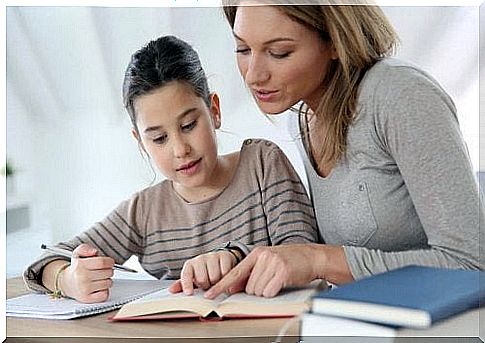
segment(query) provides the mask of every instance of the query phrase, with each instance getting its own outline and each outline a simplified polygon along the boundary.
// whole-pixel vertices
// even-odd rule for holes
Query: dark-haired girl
[[[30,289],[43,292],[53,291],[83,302],[100,302],[108,299],[114,263],[122,264],[133,255],[137,256],[142,267],[150,274],[159,278],[165,275],[173,279],[183,278],[172,285],[171,291],[183,291],[190,295],[195,287],[207,289],[225,275],[255,246],[313,242],[317,240],[316,226],[312,207],[300,179],[281,150],[271,142],[259,139],[245,140],[240,151],[218,156],[215,130],[221,126],[221,113],[217,94],[209,92],[207,81],[198,56],[190,45],[172,36],[166,36],[151,42],[133,55],[126,71],[123,88],[124,103],[132,122],[132,134],[140,146],[147,154],[166,180],[138,192],[115,208],[108,216],[71,240],[59,243],[57,247],[72,250],[74,256],[71,260],[49,253],[42,256],[25,271],[24,278]]]

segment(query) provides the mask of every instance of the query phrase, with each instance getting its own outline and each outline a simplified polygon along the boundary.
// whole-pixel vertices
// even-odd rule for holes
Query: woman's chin
[[[283,113],[289,109],[291,107],[282,106],[278,106],[274,104],[269,104],[265,103],[261,104],[262,103],[257,102],[258,107],[262,113],[269,115],[278,115]]]
[[[286,102],[280,101],[268,102],[262,101],[256,97],[254,97],[254,99],[257,105],[261,112],[268,115],[278,115],[283,113],[291,109],[298,101],[294,103],[289,101],[284,101]]]

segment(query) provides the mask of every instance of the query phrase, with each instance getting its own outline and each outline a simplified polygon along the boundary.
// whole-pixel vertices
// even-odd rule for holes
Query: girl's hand
[[[200,288],[205,290],[215,284],[233,268],[237,263],[236,258],[231,252],[220,250],[221,251],[211,252],[200,255],[185,262],[181,274],[181,278],[173,283],[169,288],[169,291],[173,293],[178,293],[183,291],[186,295],[192,295],[195,287]]]
[[[65,295],[84,303],[93,303],[106,301],[109,296],[109,289],[112,285],[112,281],[114,261],[111,257],[105,257],[97,256],[97,250],[87,244],[80,244],[73,252],[73,256],[71,260],[71,265],[65,269],[60,276],[59,283],[60,288]]]

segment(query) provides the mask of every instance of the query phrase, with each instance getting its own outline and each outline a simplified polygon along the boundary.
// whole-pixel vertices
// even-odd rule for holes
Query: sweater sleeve
[[[313,209],[305,188],[296,172],[286,156],[276,144],[262,139],[259,143],[262,147],[258,162],[261,168],[260,179],[261,204],[264,212],[269,239],[268,245],[292,244],[318,242],[318,231]],[[247,255],[255,246],[232,241],[231,246],[237,246]]]
[[[95,224],[87,230],[68,241],[60,242],[54,246],[72,251],[82,243],[86,243],[97,249],[100,256],[109,256],[113,258],[117,264],[122,264],[134,254],[139,255],[142,250],[143,242],[143,237],[139,230],[139,224],[143,217],[140,210],[138,202],[139,198],[137,193],[130,199],[123,202],[101,221]],[[42,276],[43,268],[49,263],[58,259],[69,260],[65,257],[49,253],[45,253],[35,260],[31,265],[27,267],[23,274],[24,282],[29,290],[40,292],[49,292],[42,284]]]
[[[474,269],[481,268],[479,261],[479,236],[484,227],[484,211],[483,200],[473,173],[466,146],[460,131],[454,105],[452,101],[436,82],[424,74],[415,71],[411,73],[402,73],[391,75],[380,85],[382,90],[374,100],[382,118],[379,128],[383,143],[397,165],[407,188],[428,240],[429,248],[396,252],[387,252],[359,247],[344,246],[345,251],[353,276],[357,278],[412,264],[440,267]]]

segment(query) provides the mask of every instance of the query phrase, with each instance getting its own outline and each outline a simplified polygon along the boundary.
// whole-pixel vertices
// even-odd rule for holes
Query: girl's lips
[[[198,171],[200,163],[202,159],[201,157],[200,159],[188,163],[176,169],[176,171],[188,176],[195,174]]]
[[[254,89],[253,92],[256,98],[261,101],[266,102],[268,102],[275,101],[278,93],[278,91],[276,90],[271,91],[267,90],[258,90]]]

